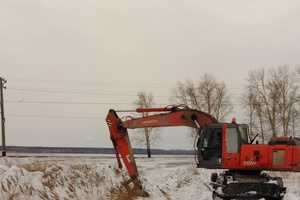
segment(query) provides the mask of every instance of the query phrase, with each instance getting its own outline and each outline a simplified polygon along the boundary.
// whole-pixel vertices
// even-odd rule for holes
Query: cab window
[[[241,138],[241,144],[249,144],[248,135],[246,126],[242,125],[237,126],[239,127],[239,130]]]
[[[237,129],[235,128],[227,127],[226,132],[226,139],[227,153],[238,153],[238,136]]]
[[[220,128],[210,128],[212,129],[207,129],[207,131],[205,133],[202,143],[202,154],[203,156],[216,157],[221,157],[222,153],[222,129]]]
[[[220,148],[222,144],[222,129],[208,129],[206,132],[206,133],[203,140],[202,147],[209,147]]]

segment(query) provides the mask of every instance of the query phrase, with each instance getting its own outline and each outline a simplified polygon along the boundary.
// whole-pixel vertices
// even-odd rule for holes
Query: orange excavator
[[[220,173],[212,172],[209,187],[211,189],[213,199],[224,199],[226,200],[240,198],[263,198],[269,200],[278,200],[282,199],[286,190],[281,177],[272,177],[263,171],[285,171],[300,172],[300,144],[292,138],[274,138],[267,144],[262,144],[254,143],[256,137],[250,138],[247,124],[240,124],[236,123],[234,117],[231,123],[220,123],[212,116],[207,113],[197,110],[191,109],[185,106],[168,106],[161,108],[138,108],[134,112],[149,112],[149,116],[136,118],[128,117],[123,120],[118,117],[116,110],[110,109],[106,118],[110,133],[110,138],[112,141],[119,167],[122,168],[121,157],[127,169],[130,178],[128,184],[132,182],[134,186],[132,189],[141,190],[142,188],[139,178],[137,167],[128,135],[127,129],[153,127],[186,126],[197,129],[197,167],[212,169],[225,169]]]

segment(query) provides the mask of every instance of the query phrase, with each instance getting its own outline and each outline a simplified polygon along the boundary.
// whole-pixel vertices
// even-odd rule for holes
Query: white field
[[[210,179],[210,173],[216,170],[201,169],[195,167],[194,156],[170,156],[154,155],[150,159],[145,156],[137,156],[136,160],[140,176],[144,189],[150,196],[148,197],[131,197],[123,187],[122,182],[128,179],[126,169],[119,170],[114,155],[106,155],[102,154],[98,155],[51,154],[21,155],[16,154],[0,158],[0,177],[1,181],[0,196],[0,200],[38,200],[42,199],[67,200],[71,199],[106,200],[121,199],[125,200],[129,199],[146,200],[171,200],[175,199],[198,200],[211,200],[211,193],[204,183],[208,183]],[[273,172],[272,176],[279,176],[283,177],[284,183],[287,188],[287,193],[284,198],[286,200],[293,200],[300,199],[300,173],[287,173]]]

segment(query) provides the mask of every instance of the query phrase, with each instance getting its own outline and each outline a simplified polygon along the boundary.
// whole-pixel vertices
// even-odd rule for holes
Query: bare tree
[[[255,97],[253,93],[249,92],[244,96],[242,96],[241,101],[241,102],[243,105],[247,105],[246,113],[249,118],[249,123],[248,121],[249,129],[250,129],[249,132],[251,138],[254,137],[255,134],[254,131],[256,127],[255,112],[255,106],[254,101],[255,103]]]
[[[295,124],[299,124],[300,120],[300,106],[293,106],[293,112],[291,121],[291,125],[290,125],[292,130],[291,130],[293,137],[297,137],[300,138],[300,134],[295,134],[295,132],[299,132],[300,128],[299,126],[295,126]],[[298,64],[295,69],[295,75],[293,80],[299,84],[297,84],[299,87],[300,81],[300,67]],[[300,100],[300,96],[297,92],[297,99]],[[299,101],[298,103],[295,104],[299,104]]]
[[[277,130],[278,126],[276,122],[277,117],[278,113],[278,108],[276,104],[277,99],[276,98],[276,93],[274,89],[273,85],[269,79],[268,78],[264,69],[260,69],[262,70],[253,71],[255,70],[249,72],[249,76],[247,80],[248,81],[247,90],[245,91],[251,92],[255,97],[255,101],[253,102],[256,110],[256,115],[260,120],[261,118],[260,123],[265,119],[269,122],[267,124],[269,127],[269,131],[272,132],[274,138],[275,137],[277,136]],[[262,140],[264,143],[264,137],[262,134]],[[263,126],[263,124],[260,125]]]
[[[178,82],[177,86],[173,88],[171,100],[172,101],[176,104],[183,104],[191,108],[200,109],[200,100],[198,97],[197,93],[197,89],[196,85],[192,80],[188,79],[186,79],[186,83]]]
[[[228,91],[224,82],[218,82],[212,75],[204,74],[199,81],[195,83],[191,80],[187,79],[185,83],[179,82],[176,87],[173,88],[171,100],[173,102],[176,104],[184,104],[191,108],[200,110],[208,113],[212,115],[220,121],[222,121],[231,111],[233,107],[231,103],[230,96]]]
[[[132,141],[139,146],[145,146],[147,150],[147,154],[150,159],[151,155],[151,145],[162,137],[158,134],[158,128],[142,128],[144,129],[139,129],[133,137]],[[151,93],[147,94],[146,92],[138,92],[137,96],[138,96],[137,100],[134,101],[134,103],[137,107],[142,108],[148,108],[153,107],[155,103],[154,100],[153,96]],[[149,113],[148,112],[144,112],[140,114],[143,116],[141,117],[145,117],[149,115]]]
[[[218,82],[212,75],[204,74],[199,83],[198,88],[200,96],[201,101],[200,99],[202,109],[206,110],[208,113],[214,116],[219,120],[221,121],[230,113],[233,108],[232,103],[231,105],[229,93],[224,82]]]
[[[252,139],[256,134],[261,133],[259,135],[262,141],[263,144],[264,142],[264,129],[261,109],[261,103],[254,93],[252,90],[252,88],[245,88],[248,90],[242,98],[242,105],[244,105],[246,109],[246,113],[249,118],[249,126],[250,138]]]
[[[292,120],[297,112],[295,108],[299,100],[299,95],[297,94],[298,90],[298,86],[295,82],[295,73],[291,72],[288,67],[289,66],[280,66],[278,67],[270,70],[270,74],[274,87],[277,91],[278,95],[278,102],[277,102],[279,109],[279,117],[280,123],[282,126],[283,135],[285,138],[288,134],[289,130],[289,126]]]
[[[264,144],[264,138],[263,131],[265,127],[269,133],[269,137],[277,137],[280,135],[286,137],[289,132],[289,128],[295,116],[295,113],[298,113],[297,109],[299,106],[298,86],[295,81],[295,73],[291,72],[287,66],[280,66],[276,68],[272,68],[267,72],[263,69],[255,71],[255,70],[250,71],[247,79],[248,83],[246,87],[246,92],[244,96],[250,96],[255,97],[249,102],[244,102],[244,104],[249,110],[251,106],[255,111],[254,113],[259,121],[261,132],[262,141]]]

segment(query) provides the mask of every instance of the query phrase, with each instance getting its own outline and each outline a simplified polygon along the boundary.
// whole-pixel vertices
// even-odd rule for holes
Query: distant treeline
[[[60,153],[81,154],[114,154],[114,149],[112,148],[95,148],[75,147],[37,147],[17,146],[7,146],[6,148],[6,152],[9,156],[9,153]],[[156,149],[152,149],[151,152],[153,154],[175,155],[194,155],[195,151],[193,150],[170,150]],[[134,148],[133,150],[134,154],[147,154],[147,153],[146,149],[142,149]],[[1,149],[3,148],[0,145]]]

